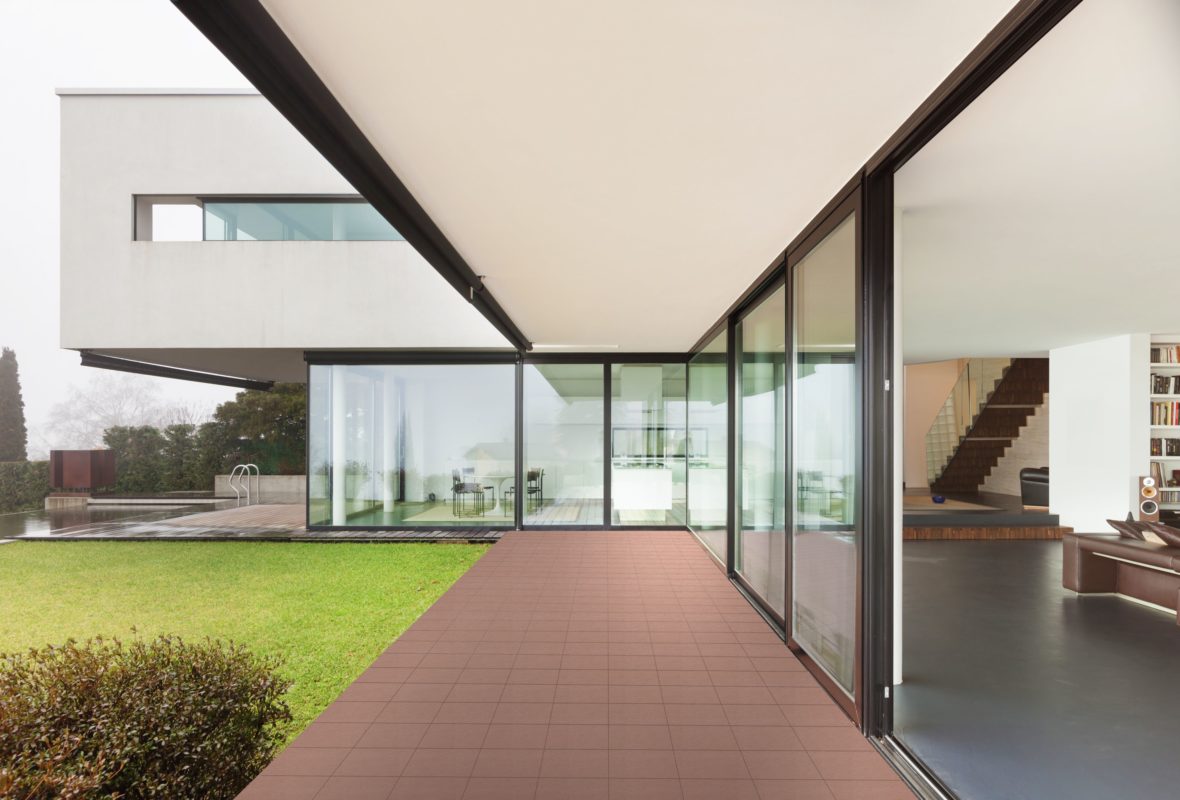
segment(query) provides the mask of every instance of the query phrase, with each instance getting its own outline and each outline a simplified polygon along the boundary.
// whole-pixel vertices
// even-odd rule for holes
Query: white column
[[[387,514],[394,511],[396,497],[397,463],[398,404],[396,395],[397,389],[395,380],[390,371],[386,369],[383,386],[383,438],[382,442],[383,496],[383,509]]]
[[[347,434],[346,367],[334,364],[331,368],[331,401],[330,405],[331,421],[331,487],[332,525],[345,525],[347,520],[346,490]]]
[[[1050,512],[1060,516],[1060,524],[1082,532],[1111,532],[1105,519],[1120,519],[1138,507],[1138,477],[1149,473],[1150,435],[1149,334],[1129,334],[1050,350],[1050,396],[1053,400],[1049,420]]]

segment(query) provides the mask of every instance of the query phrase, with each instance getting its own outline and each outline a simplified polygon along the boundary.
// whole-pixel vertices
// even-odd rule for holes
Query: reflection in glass
[[[309,378],[309,520],[312,525],[427,527],[475,526],[480,527],[509,526],[514,522],[509,503],[515,475],[515,367],[511,364],[473,365],[312,365]]]
[[[726,349],[726,335],[723,331],[691,359],[688,368],[688,424],[689,428],[688,483],[688,525],[722,563],[726,560],[727,534],[726,530],[728,410]]]
[[[524,366],[524,409],[525,485],[521,492],[526,525],[601,525],[603,521],[603,481],[604,367],[600,364],[529,364]],[[510,503],[514,501],[514,493],[510,493]]]
[[[686,424],[686,364],[616,364],[611,366],[611,483],[612,525],[684,525],[686,521],[686,463],[690,453],[690,433]],[[708,445],[703,431],[691,437],[691,445],[703,452]]]
[[[785,403],[785,287],[780,287],[740,321],[738,328],[740,384],[739,425],[740,435],[740,523],[736,541],[735,568],[757,594],[778,614],[783,615],[785,606]]]
[[[208,201],[204,202],[204,239],[208,241],[292,241],[340,241],[403,240],[402,236],[368,203],[355,201],[311,201],[280,200],[263,202]]]
[[[857,472],[855,281],[856,260],[854,223],[851,216],[794,267],[794,329],[792,351],[793,386],[792,421],[793,462],[792,631],[794,639],[850,694],[854,691],[856,630],[857,542],[855,489]]]

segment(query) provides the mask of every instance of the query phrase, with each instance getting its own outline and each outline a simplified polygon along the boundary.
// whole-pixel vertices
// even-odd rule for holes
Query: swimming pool
[[[50,510],[39,510],[0,514],[0,539],[48,536],[65,530],[97,523],[124,521],[151,521],[167,519],[210,509],[195,505],[140,505],[92,505]]]

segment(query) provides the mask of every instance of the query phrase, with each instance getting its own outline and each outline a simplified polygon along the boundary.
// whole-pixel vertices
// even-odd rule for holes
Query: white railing
[[[236,499],[236,506],[241,506],[242,492],[244,491],[247,506],[260,501],[260,471],[256,464],[240,464],[234,467],[229,476],[228,485],[234,491]],[[251,482],[255,491],[251,491]]]

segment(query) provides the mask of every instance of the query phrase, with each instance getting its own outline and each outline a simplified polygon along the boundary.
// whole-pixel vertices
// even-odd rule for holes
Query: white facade
[[[471,348],[508,346],[506,340],[405,241],[135,241],[135,196],[355,196],[355,191],[262,96],[240,92],[142,92],[61,90],[61,346],[158,364],[265,380],[304,381],[303,351],[314,349]]]

